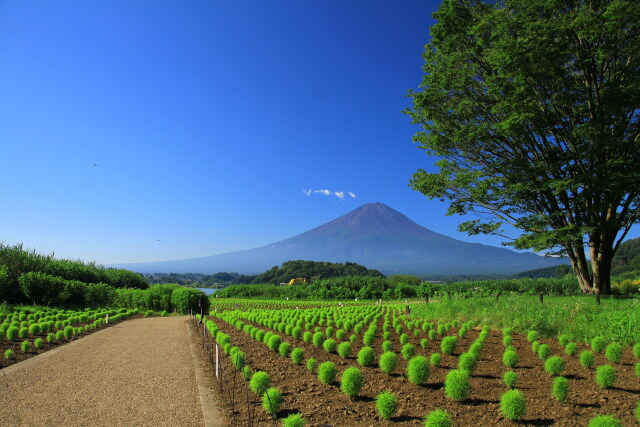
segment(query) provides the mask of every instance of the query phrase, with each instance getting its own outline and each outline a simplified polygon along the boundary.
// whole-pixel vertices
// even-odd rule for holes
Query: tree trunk
[[[575,244],[569,243],[567,246],[567,254],[569,257],[572,269],[578,280],[580,288],[583,293],[592,293],[593,288],[592,285],[592,279],[582,244]]]
[[[594,293],[602,295],[607,295],[611,293],[610,275],[613,256],[612,244],[601,240],[598,248],[591,247],[591,261],[593,272],[593,285]]]

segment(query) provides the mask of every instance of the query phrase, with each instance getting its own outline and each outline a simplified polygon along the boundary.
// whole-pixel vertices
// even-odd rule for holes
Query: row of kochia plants
[[[103,326],[108,316],[109,323],[114,323],[128,318],[138,313],[138,310],[114,309],[87,310],[77,311],[73,310],[53,309],[31,310],[27,309],[7,312],[0,312],[0,346],[5,359],[10,360],[14,359],[16,350],[26,353],[42,348],[45,342],[50,344],[69,341],[81,334],[90,332]]]
[[[363,366],[374,366],[378,354],[378,369],[388,374],[396,372],[399,356],[406,360],[406,377],[412,383],[420,385],[428,381],[431,367],[440,365],[442,354],[435,352],[427,356],[418,354],[418,348],[409,342],[411,334],[420,347],[426,348],[429,342],[440,338],[440,349],[443,354],[453,355],[460,337],[464,337],[475,325],[470,322],[459,325],[457,321],[438,325],[422,320],[412,320],[402,314],[401,306],[370,306],[330,307],[301,310],[259,310],[214,312],[210,314],[221,319],[266,345],[275,352],[297,364],[305,362],[304,349],[293,345],[283,339],[278,333],[288,335],[295,340],[301,340],[347,359],[352,353],[352,349],[361,340],[363,345],[357,353],[357,363]],[[583,367],[594,370],[594,380],[602,390],[614,386],[617,378],[616,366],[624,350],[618,343],[606,343],[602,337],[593,338],[590,350],[579,351],[578,345],[565,334],[557,338],[567,357],[578,357]],[[512,328],[505,328],[502,332],[504,348],[503,363],[508,370],[503,377],[506,390],[500,400],[500,411],[507,419],[520,420],[526,412],[526,398],[518,386],[518,378],[514,369],[519,363],[519,354],[512,344]],[[459,401],[467,400],[471,391],[469,382],[490,331],[488,326],[482,326],[478,337],[458,359],[458,369],[450,370],[445,379],[444,392],[448,398]],[[549,395],[561,402],[567,401],[570,380],[562,376],[566,363],[562,356],[552,355],[549,345],[540,342],[537,331],[530,331],[527,336],[531,344],[531,350],[539,356],[547,372],[555,378]],[[361,370],[356,367],[350,367],[342,373],[340,382],[342,391],[349,397],[358,396],[364,380]],[[310,357],[305,364],[310,371],[317,372],[319,381],[331,385],[336,379],[337,371],[335,364],[329,361],[321,363]],[[392,417],[397,407],[395,396],[389,392],[383,392],[376,398],[376,407],[380,416],[386,418]],[[451,420],[448,413],[436,409],[426,417],[426,425],[438,425],[435,420]],[[381,352],[374,352],[374,344],[379,334],[377,323],[383,315]],[[604,353],[610,363],[596,367],[594,353]],[[614,422],[612,417],[605,415],[594,418],[593,422]],[[640,360],[640,342],[632,350],[636,358]],[[635,374],[640,378],[640,362],[635,364]],[[393,352],[394,342],[399,344],[399,353]],[[640,422],[640,402],[636,410]],[[457,334],[446,335],[457,328]],[[269,328],[264,330],[253,324]]]

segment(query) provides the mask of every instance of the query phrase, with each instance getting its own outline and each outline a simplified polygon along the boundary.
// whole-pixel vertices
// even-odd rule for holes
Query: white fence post
[[[217,342],[216,344],[216,378],[220,377],[219,376],[219,348]]]

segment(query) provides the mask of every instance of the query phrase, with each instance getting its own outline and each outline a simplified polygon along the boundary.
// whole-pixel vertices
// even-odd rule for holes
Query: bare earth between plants
[[[468,349],[479,334],[479,328],[472,330],[463,338],[459,338],[454,355],[443,354],[440,367],[431,367],[428,384],[421,386],[410,383],[405,375],[407,362],[399,355],[395,373],[388,375],[379,370],[377,364],[371,367],[359,367],[355,355],[364,346],[361,333],[352,345],[352,355],[347,360],[314,345],[281,333],[282,339],[295,347],[304,348],[305,358],[314,357],[319,364],[325,361],[333,361],[339,370],[333,385],[323,385],[315,374],[308,371],[304,363],[299,365],[271,350],[267,346],[219,318],[212,318],[221,330],[231,336],[231,342],[246,354],[246,361],[253,371],[263,370],[271,376],[271,385],[282,390],[284,400],[278,418],[298,411],[312,425],[353,426],[422,425],[425,414],[435,409],[447,410],[455,425],[467,426],[498,425],[516,425],[514,421],[507,420],[500,414],[499,401],[501,396],[507,389],[502,376],[508,369],[502,363],[504,348],[501,331],[491,331],[482,351],[471,379],[471,396],[460,402],[449,400],[444,394],[444,379],[449,370],[457,368],[459,355]],[[615,366],[618,378],[614,387],[604,390],[599,388],[594,380],[594,371],[580,365],[578,358],[565,355],[564,350],[555,339],[544,339],[539,342],[548,344],[553,354],[562,356],[567,363],[563,374],[569,381],[569,396],[566,402],[556,401],[551,394],[553,379],[544,369],[544,363],[532,350],[525,335],[514,333],[512,345],[516,348],[520,361],[514,370],[518,377],[518,389],[522,391],[526,399],[526,414],[519,423],[523,425],[539,425],[586,426],[590,419],[598,415],[613,415],[625,425],[636,425],[634,410],[640,397],[640,383],[634,372],[634,357],[630,349],[626,348],[621,359]],[[246,405],[260,405],[260,399],[254,394],[246,394],[240,373],[237,373],[234,408],[230,407],[227,399],[227,415],[240,425],[247,424]],[[350,366],[357,366],[363,372],[364,384],[360,396],[352,399],[342,393],[338,382],[341,372]],[[383,391],[391,391],[398,398],[398,412],[389,420],[384,420],[377,415],[374,398]],[[420,346],[422,336],[416,337],[410,334],[410,343],[416,347],[416,355],[425,355],[440,352],[441,337],[430,341],[425,349]],[[265,425],[271,420],[263,409],[258,407],[255,414],[257,425]],[[377,360],[382,352],[381,345],[382,340],[379,332],[373,347]],[[603,354],[595,353],[595,366],[610,363]],[[399,352],[401,345],[394,335],[392,351]],[[267,331],[278,332],[243,319],[244,323],[253,325]],[[221,352],[230,373],[232,369],[229,359]],[[580,351],[589,350],[588,346],[579,344]],[[382,331],[383,317],[378,322],[378,330]],[[452,329],[446,335],[455,335],[458,331]],[[227,394],[230,382],[227,376]]]

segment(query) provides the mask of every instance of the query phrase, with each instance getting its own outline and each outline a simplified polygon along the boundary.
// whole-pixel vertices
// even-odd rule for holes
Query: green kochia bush
[[[445,395],[451,399],[460,401],[467,399],[470,393],[469,372],[462,370],[451,370],[447,375],[445,381]]]
[[[285,357],[289,357],[289,356],[291,352],[291,346],[289,343],[285,342],[281,342],[278,348],[278,350],[279,354]]]
[[[306,365],[307,369],[311,372],[312,372],[316,369],[317,363],[315,358],[312,357],[307,360]]]
[[[557,400],[561,402],[566,402],[568,395],[569,385],[568,381],[565,377],[559,376],[554,378],[552,389],[552,396]]]
[[[330,353],[336,353],[337,345],[336,341],[332,339],[328,339],[323,342],[323,346],[324,350]]]
[[[426,416],[425,421],[425,427],[453,427],[453,423],[450,416],[446,411],[442,410],[433,410]]]
[[[318,368],[318,377],[323,384],[328,385],[332,384],[334,382],[337,372],[335,364],[331,362],[327,361],[322,363]]]
[[[510,389],[515,389],[517,386],[517,374],[513,371],[507,371],[503,376],[503,380],[505,384]]]
[[[291,357],[292,361],[296,364],[300,364],[304,359],[304,350],[300,348],[294,348],[291,352]]]
[[[604,351],[606,345],[606,341],[603,337],[599,336],[592,338],[591,345],[592,349],[594,352],[601,353]]]
[[[613,416],[609,415],[600,415],[593,418],[589,421],[588,427],[623,427],[623,423],[621,422]]]
[[[439,366],[441,362],[441,359],[442,357],[440,353],[434,353],[430,355],[430,364],[433,366]]]
[[[526,411],[526,404],[524,396],[521,391],[513,389],[506,392],[501,396],[500,403],[500,409],[503,416],[511,420],[520,420]]]
[[[605,354],[606,358],[613,363],[618,363],[622,355],[622,347],[620,344],[616,343],[611,343],[606,347]]]
[[[343,373],[341,379],[341,389],[344,394],[350,397],[354,397],[359,395],[361,389],[363,384],[363,378],[361,373],[359,369],[355,367],[348,367]]]
[[[270,349],[277,352],[281,343],[281,337],[277,335],[273,335],[269,337],[269,339],[267,345]]]
[[[407,377],[410,382],[417,385],[421,385],[426,383],[428,379],[429,375],[429,364],[426,357],[422,356],[415,356],[409,360],[407,367]]]
[[[457,337],[455,336],[447,336],[442,339],[441,345],[441,349],[442,353],[449,355],[452,355],[454,351],[457,344]]]
[[[376,398],[376,408],[380,416],[385,419],[390,419],[395,413],[397,409],[397,401],[396,397],[393,393],[389,392],[384,392],[379,394]]]
[[[282,394],[280,390],[276,388],[272,387],[265,392],[262,397],[262,405],[266,412],[275,417],[280,409],[282,402]]]
[[[282,419],[283,427],[302,427],[306,426],[307,423],[300,413],[295,413],[297,414],[291,414],[286,418]]]
[[[397,365],[397,357],[395,353],[391,352],[384,352],[380,357],[379,362],[379,366],[382,372],[389,374],[393,373]]]
[[[260,396],[269,388],[270,384],[270,379],[269,375],[265,372],[261,371],[256,371],[251,378],[249,386],[252,391],[259,396]]]
[[[570,356],[572,356],[572,357],[576,355],[578,351],[578,347],[576,343],[570,342],[565,347],[565,353]]]
[[[511,350],[508,350],[504,352],[503,357],[503,363],[506,367],[513,368],[518,364],[519,360],[519,358],[516,352]]]
[[[599,387],[604,389],[612,387],[615,383],[617,379],[617,375],[615,369],[610,365],[603,365],[596,368],[596,373],[595,380]]]
[[[350,356],[351,352],[351,346],[349,342],[342,342],[338,347],[337,351],[340,356],[344,358],[348,358]]]
[[[415,347],[411,344],[404,344],[401,350],[402,357],[406,360],[410,359],[414,356],[415,352]]]
[[[565,361],[561,357],[557,356],[549,357],[545,362],[544,370],[552,375],[557,376],[561,374],[565,367]]]
[[[370,347],[362,347],[360,351],[358,353],[357,359],[359,364],[363,366],[370,366],[374,363],[375,359],[375,356],[372,348]]]
[[[10,360],[13,358],[13,350],[11,349],[7,349],[5,352],[5,359]]]
[[[582,351],[579,357],[580,363],[583,367],[589,369],[593,368],[595,361],[594,355],[592,351]]]
[[[26,340],[21,343],[21,348],[22,352],[26,353],[30,348],[31,347],[31,343],[27,340]]]
[[[473,355],[468,352],[464,352],[466,353],[461,354],[459,358],[458,368],[461,370],[464,370],[472,374],[476,367],[477,363],[477,359]]]

